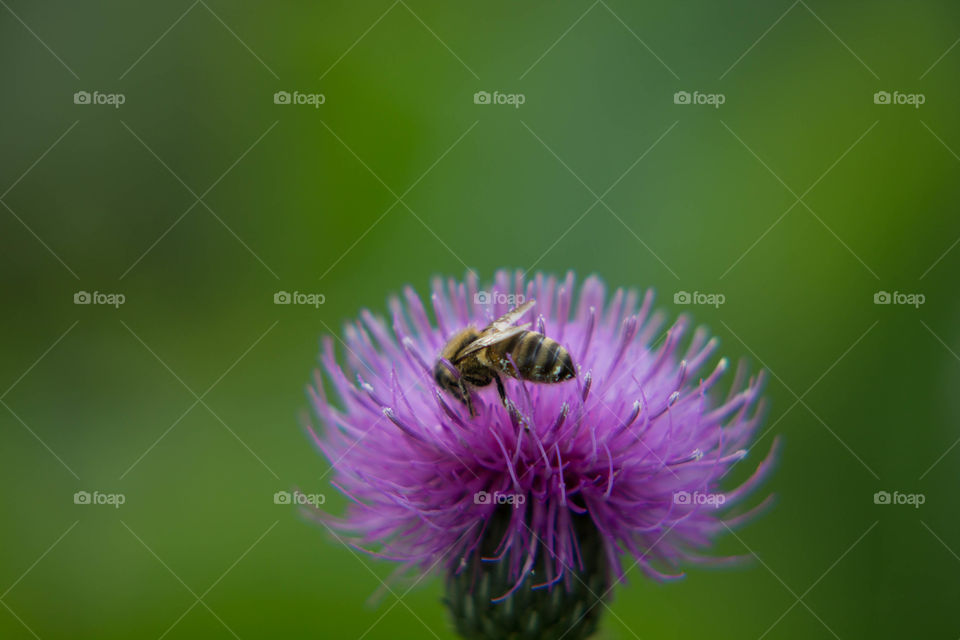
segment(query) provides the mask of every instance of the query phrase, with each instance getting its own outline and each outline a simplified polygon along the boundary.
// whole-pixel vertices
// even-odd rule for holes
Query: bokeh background
[[[652,584],[634,570],[605,615],[602,638],[956,638],[960,581],[959,448],[960,316],[956,287],[960,256],[959,8],[952,2],[573,2],[248,2],[88,3],[3,1],[0,10],[0,269],[2,273],[0,416],[3,521],[0,548],[0,638],[451,638],[438,578],[369,602],[392,567],[355,555],[273,496],[292,487],[326,495],[328,510],[344,506],[300,426],[319,339],[365,308],[383,312],[387,296],[409,283],[424,293],[433,274],[462,276],[469,266],[486,279],[499,267],[600,275],[612,286],[653,287],[670,315],[687,310],[721,337],[723,354],[769,369],[770,414],[758,454],[778,435],[785,441],[779,469],[768,486],[779,498],[772,512],[719,545],[718,552],[756,554],[754,563],[733,571],[692,570],[680,583]],[[678,291],[721,293],[722,307],[674,305]],[[273,304],[280,290],[324,294],[321,307]],[[922,306],[873,304],[877,291],[924,294]],[[921,507],[874,504],[878,490],[925,496]],[[77,491],[124,494],[123,506],[74,504]],[[123,294],[123,306],[73,304],[78,291]],[[74,103],[77,91],[123,94],[122,106]],[[723,94],[722,106],[674,103],[678,91]],[[523,106],[474,103],[479,91],[524,95]],[[321,106],[274,103],[277,91],[325,96]],[[874,103],[877,91],[924,96],[922,106]]]

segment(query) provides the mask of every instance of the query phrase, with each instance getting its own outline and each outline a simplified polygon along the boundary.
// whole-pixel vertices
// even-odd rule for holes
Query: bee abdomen
[[[571,356],[567,350],[556,341],[537,332],[526,332],[520,336],[512,349],[512,356],[522,378],[537,382],[553,383],[567,380],[575,376],[575,372]]]

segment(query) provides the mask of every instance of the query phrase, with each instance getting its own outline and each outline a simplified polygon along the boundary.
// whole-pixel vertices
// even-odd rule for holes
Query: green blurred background
[[[368,603],[392,567],[356,556],[272,495],[293,487],[327,496],[331,511],[344,505],[299,425],[319,340],[366,307],[383,313],[387,296],[409,282],[423,292],[433,274],[462,276],[468,265],[487,279],[498,266],[600,275],[612,286],[654,287],[670,315],[687,310],[721,337],[724,354],[769,368],[771,408],[759,454],[780,434],[786,445],[770,487],[779,497],[772,512],[719,545],[718,552],[757,554],[752,566],[730,571],[693,570],[679,583],[656,585],[634,570],[606,612],[602,638],[956,638],[959,634],[960,517],[957,513],[960,319],[956,288],[960,233],[959,8],[952,2],[686,2],[667,5],[609,0],[563,3],[309,2],[39,3],[4,0],[0,12],[0,201],[3,357],[0,361],[0,475],[4,515],[0,546],[1,638],[451,638],[438,578]],[[273,305],[278,290],[323,293],[321,307]],[[721,307],[674,305],[675,291],[723,293]],[[922,307],[873,304],[880,290],[924,294]],[[73,304],[77,291],[124,294],[122,307]],[[74,504],[76,491],[124,494],[122,507]],[[926,496],[921,508],[873,503],[880,490]],[[73,103],[77,91],[124,94],[122,107]],[[923,106],[874,104],[877,91],[924,94]],[[722,107],[674,103],[677,91],[724,94]],[[474,103],[478,91],[525,95],[522,107]],[[273,103],[277,91],[325,95],[321,106]]]

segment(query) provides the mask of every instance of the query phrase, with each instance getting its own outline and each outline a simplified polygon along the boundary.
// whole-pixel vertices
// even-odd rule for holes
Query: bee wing
[[[495,330],[502,331],[506,330],[513,325],[534,305],[536,301],[532,299],[516,307],[496,320],[487,327],[484,332]]]
[[[493,328],[493,325],[482,333],[483,334],[458,353],[455,362],[461,360],[467,356],[489,346],[509,339],[528,330],[532,323],[528,323],[520,326],[509,326],[504,329],[500,330]]]

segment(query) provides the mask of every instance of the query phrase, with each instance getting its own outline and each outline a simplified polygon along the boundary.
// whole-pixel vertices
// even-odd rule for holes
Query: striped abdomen
[[[509,376],[542,383],[552,383],[561,382],[575,377],[574,364],[568,351],[556,341],[537,332],[526,331],[506,341],[490,346],[484,355],[490,366]]]

